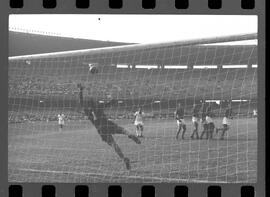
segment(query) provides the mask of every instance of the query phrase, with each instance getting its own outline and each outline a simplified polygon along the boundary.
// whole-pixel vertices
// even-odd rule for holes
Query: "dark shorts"
[[[136,125],[137,128],[143,128],[143,125],[141,124]]]
[[[114,139],[112,135],[113,134],[100,134],[102,141],[106,142],[107,144],[112,145],[114,141]]]
[[[230,128],[229,127],[227,124],[223,124],[223,128],[226,129]]]
[[[204,130],[208,130],[209,126],[207,123],[203,123],[203,128]]]
[[[213,131],[215,127],[214,123],[210,122],[212,123],[208,123],[208,129],[211,131]]]

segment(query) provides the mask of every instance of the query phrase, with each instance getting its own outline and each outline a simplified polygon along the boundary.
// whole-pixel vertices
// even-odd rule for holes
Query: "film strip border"
[[[112,9],[122,9],[124,5],[124,0],[108,0],[108,7]],[[155,8],[157,4],[157,0],[141,0],[141,5],[143,9],[155,9]],[[189,0],[174,0],[174,5],[176,9],[187,9],[190,7]],[[91,1],[93,0],[74,0],[76,8],[83,9],[91,7]],[[208,8],[211,9],[221,9],[222,5],[225,0],[207,0],[208,2]],[[255,7],[255,0],[238,0],[242,3],[240,3],[242,9],[254,9]],[[53,9],[57,7],[57,0],[43,0],[42,3],[43,8],[49,9]],[[24,0],[10,0],[10,7],[13,8],[23,8],[24,6]]]
[[[81,197],[92,196],[106,196],[110,197],[113,196],[126,197],[131,192],[136,192],[136,196],[146,197],[162,196],[175,197],[179,196],[183,197],[194,196],[194,192],[199,184],[195,184],[191,187],[184,185],[165,184],[166,190],[163,190],[157,186],[151,185],[144,185],[130,184],[129,186],[125,185],[114,185],[98,187],[90,185],[80,185],[67,187],[69,185],[50,184],[46,185],[40,184],[35,188],[34,192],[38,192],[36,196],[52,197],[57,196],[77,196]],[[206,185],[202,185],[203,189],[198,189],[204,192],[199,196],[206,196],[210,197],[213,196],[217,197],[222,196],[229,196],[233,192],[229,192],[231,184],[225,185]],[[37,184],[29,185],[27,183],[22,185],[16,184],[9,185],[8,192],[8,196],[11,197],[29,196],[28,194],[32,194],[31,196],[35,196],[32,186]],[[250,185],[237,185],[238,189],[232,191],[237,192],[234,196],[249,197],[257,196],[254,187]],[[257,8],[255,0],[239,0],[235,2],[240,9],[247,10],[256,10]],[[175,9],[189,10],[192,7],[191,0],[171,0],[172,6]],[[93,0],[74,0],[74,8],[82,9],[93,8]],[[107,8],[122,10],[125,6],[125,0],[107,0]],[[226,3],[226,0],[206,0],[208,9],[222,9]],[[62,5],[56,1],[58,0],[43,0],[41,4],[43,8],[54,10]],[[141,9],[155,9],[158,5],[159,0],[141,0]],[[9,2],[9,6],[11,9],[24,8],[24,2],[30,0],[5,0]],[[134,191],[129,189],[134,186]],[[100,193],[104,195],[95,195]],[[199,193],[195,191],[196,195]],[[68,193],[70,195],[64,195]]]
[[[167,192],[167,196],[182,197],[189,197],[189,187],[182,185],[172,187],[168,187],[168,189],[164,191],[156,191],[155,186],[151,185],[145,185],[136,188],[137,190],[136,192],[138,197],[148,197],[165,196]],[[68,191],[72,193],[68,196],[81,197],[85,197],[96,196],[95,194],[99,192],[93,191],[86,185],[78,185],[74,187],[73,191]],[[123,187],[119,185],[111,185],[107,187],[107,193],[103,196],[114,197],[122,197],[129,196],[128,193],[127,188]],[[41,193],[40,197],[48,197],[65,196],[63,193],[59,195],[58,189],[53,185],[44,185],[39,188]],[[202,193],[201,196],[214,197],[220,197],[224,196],[221,191],[225,189],[220,186],[216,185],[212,185],[205,188],[205,194]],[[20,185],[9,185],[9,197],[21,197],[26,196],[22,186]],[[240,187],[239,194],[235,194],[238,196],[245,197],[255,197],[255,192],[253,186],[248,185]],[[26,192],[34,192],[30,190]]]

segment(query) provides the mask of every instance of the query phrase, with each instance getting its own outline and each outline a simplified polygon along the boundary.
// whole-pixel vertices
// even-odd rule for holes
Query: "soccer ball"
[[[89,73],[90,71],[93,75],[94,74],[98,73],[98,69],[95,65],[89,64]]]

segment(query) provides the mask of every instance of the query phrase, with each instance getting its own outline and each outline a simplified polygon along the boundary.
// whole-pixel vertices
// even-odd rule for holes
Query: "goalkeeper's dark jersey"
[[[101,128],[100,127],[108,124],[108,119],[105,114],[104,112],[104,108],[105,108],[110,105],[111,105],[112,101],[109,102],[104,105],[105,106],[100,105],[92,100],[87,101],[89,102],[84,102],[83,97],[82,89],[80,89],[79,97],[80,101],[80,105],[83,107],[85,115],[89,117],[88,118],[97,128]]]

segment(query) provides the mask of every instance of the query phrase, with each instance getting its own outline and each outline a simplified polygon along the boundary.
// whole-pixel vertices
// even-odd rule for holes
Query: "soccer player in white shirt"
[[[205,116],[205,120],[203,121],[204,127],[204,129],[202,133],[201,134],[200,139],[203,139],[205,133],[206,135],[206,139],[211,139],[213,138],[213,134],[215,127],[212,117],[213,117],[212,109],[210,103],[206,109],[205,115],[204,113],[203,115]]]
[[[256,118],[257,116],[257,110],[255,108],[253,111],[253,117]]]
[[[58,122],[60,130],[62,130],[64,125],[64,119],[65,117],[63,113],[59,113],[61,114],[58,114]]]
[[[231,103],[229,103],[225,111],[224,118],[223,116],[222,123],[223,127],[221,128],[216,128],[216,133],[219,133],[217,132],[222,131],[221,138],[219,139],[223,140],[224,138],[225,132],[229,130],[230,126],[230,119],[234,118],[232,116],[232,110]]]
[[[139,108],[138,111],[136,111],[134,115],[135,117],[134,125],[136,126],[136,133],[137,137],[143,137],[142,132],[143,134],[143,128],[144,130],[143,125],[144,125],[143,121],[144,113],[143,113],[141,108]]]

